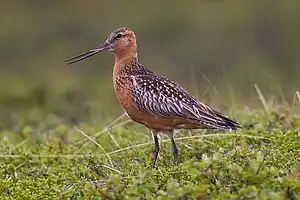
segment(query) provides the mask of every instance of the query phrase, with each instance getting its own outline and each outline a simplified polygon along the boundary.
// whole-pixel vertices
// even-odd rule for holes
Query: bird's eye
[[[122,37],[124,35],[120,34],[117,34],[116,37],[116,39],[118,39]]]

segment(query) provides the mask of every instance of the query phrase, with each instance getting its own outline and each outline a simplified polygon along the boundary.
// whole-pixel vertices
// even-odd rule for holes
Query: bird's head
[[[71,64],[79,61],[89,57],[103,51],[109,51],[114,53],[117,57],[132,56],[137,56],[136,48],[136,39],[135,35],[133,31],[126,27],[122,27],[124,28],[119,28],[110,33],[105,42],[90,50],[65,60],[66,63]]]

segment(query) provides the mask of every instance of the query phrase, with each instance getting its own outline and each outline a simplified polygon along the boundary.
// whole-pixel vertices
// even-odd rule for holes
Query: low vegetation
[[[150,157],[153,147],[152,140],[147,130],[140,126],[126,121],[125,117],[112,125],[106,127],[104,122],[86,121],[75,126],[68,123],[61,123],[57,115],[50,115],[38,126],[22,125],[15,129],[3,129],[1,133],[0,149],[1,153],[0,190],[1,198],[8,199],[76,199],[80,198],[89,199],[99,198],[106,199],[242,199],[300,199],[300,124],[299,107],[296,102],[293,107],[279,106],[265,110],[261,109],[255,110],[247,108],[239,109],[235,108],[229,112],[234,114],[234,118],[239,120],[244,128],[231,133],[222,131],[215,132],[207,131],[181,131],[176,137],[180,153],[180,164],[175,165],[170,151],[171,145],[167,138],[161,138],[161,152],[155,169],[150,168]]]

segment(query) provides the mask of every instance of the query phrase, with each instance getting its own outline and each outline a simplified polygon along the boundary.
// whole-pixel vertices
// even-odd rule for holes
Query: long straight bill
[[[85,52],[70,58],[64,61],[68,64],[71,64],[87,58],[94,55],[95,54],[99,52],[99,50],[91,50],[87,52]]]
[[[107,49],[108,47],[109,49],[109,44],[106,42],[102,44],[95,48],[88,51],[75,56],[65,60],[65,61],[67,64],[71,64],[87,58],[92,56],[102,51]]]

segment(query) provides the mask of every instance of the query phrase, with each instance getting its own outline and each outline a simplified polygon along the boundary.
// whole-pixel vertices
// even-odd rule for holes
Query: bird
[[[64,60],[68,64],[72,64],[92,56],[100,52],[106,51],[114,53],[115,58],[113,72],[113,83],[115,92],[118,100],[124,109],[126,114],[130,119],[147,127],[151,131],[154,144],[154,150],[152,154],[151,165],[155,167],[160,148],[158,136],[162,134],[168,136],[172,145],[172,151],[175,163],[179,162],[178,153],[178,149],[174,137],[175,130],[186,129],[216,129],[230,131],[235,130],[241,127],[238,122],[231,119],[220,112],[205,104],[199,101],[189,93],[181,86],[173,81],[150,70],[140,63],[138,57],[136,35],[129,27],[122,27],[116,29],[111,32],[103,43],[88,51]]]

